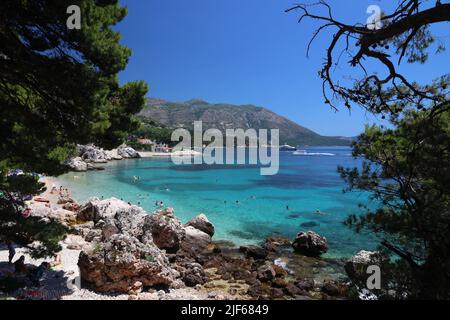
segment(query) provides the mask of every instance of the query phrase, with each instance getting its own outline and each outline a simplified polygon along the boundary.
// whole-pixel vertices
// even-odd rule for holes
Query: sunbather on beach
[[[52,267],[55,267],[61,265],[62,261],[61,260],[61,255],[62,254],[58,253],[54,256],[54,260],[51,264]]]
[[[57,192],[57,188],[55,184],[53,182],[52,187],[50,193],[51,194],[53,194]]]
[[[32,209],[28,207],[26,208],[22,211],[22,216],[25,218],[31,217],[30,216],[32,212]]]

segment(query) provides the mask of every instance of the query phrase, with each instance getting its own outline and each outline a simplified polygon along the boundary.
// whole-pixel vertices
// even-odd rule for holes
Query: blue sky
[[[128,5],[129,14],[117,28],[122,33],[122,43],[133,49],[133,55],[126,70],[120,74],[120,81],[145,80],[150,86],[149,96],[178,101],[200,98],[213,103],[252,104],[263,106],[323,135],[338,135],[353,136],[359,134],[367,123],[372,123],[377,120],[359,108],[352,110],[351,115],[344,107],[337,114],[324,104],[321,89],[321,81],[316,74],[322,65],[326,47],[332,34],[325,34],[314,43],[308,60],[306,56],[306,46],[317,24],[310,20],[298,25],[296,13],[287,14],[283,11],[293,5],[296,1],[287,0],[121,0],[121,4]],[[369,16],[366,12],[368,5],[377,4],[387,11],[394,1],[364,0],[331,0],[336,17],[345,21],[365,22]],[[443,59],[438,57],[427,65],[410,68],[408,73],[419,80],[427,80],[434,77],[433,70],[442,70]]]

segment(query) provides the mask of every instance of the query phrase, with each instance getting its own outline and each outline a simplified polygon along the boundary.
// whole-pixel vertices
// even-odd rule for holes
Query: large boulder
[[[82,233],[87,242],[102,241],[108,241],[114,234],[124,234],[139,239],[142,237],[144,220],[147,215],[145,211],[139,207],[130,205],[120,200],[113,198],[105,200],[100,200],[96,198],[92,198],[84,206],[80,208],[77,215],[78,221],[89,222],[93,222],[93,227],[89,231]],[[151,237],[147,240],[152,241]]]
[[[151,242],[142,243],[137,239],[125,234],[114,234],[107,241],[93,244],[89,249],[81,252],[78,263],[82,280],[88,283],[98,292],[107,292],[128,293],[134,289],[136,283],[140,283],[140,287],[150,287],[160,285],[170,286],[180,274],[171,268],[165,254]]]
[[[67,196],[60,196],[58,199],[57,204],[62,205],[69,203],[75,203],[75,199],[74,201],[71,197]]]
[[[77,213],[80,207],[79,204],[75,202],[73,203],[67,202],[69,203],[65,203],[62,207],[64,209],[75,213],[76,211]]]
[[[267,250],[263,248],[258,246],[251,245],[249,246],[241,246],[239,250],[244,253],[247,258],[252,258],[258,260],[262,260],[266,259],[268,255],[268,251]]]
[[[189,287],[194,287],[197,285],[201,285],[207,282],[208,278],[202,266],[195,262],[183,262],[185,263],[180,263],[176,266],[178,271],[180,272],[181,278],[185,285]]]
[[[106,152],[104,150],[93,145],[78,145],[77,148],[78,153],[81,158],[87,163],[105,163],[108,161]]]
[[[118,229],[120,233],[125,233],[137,238],[141,238],[143,234],[143,227],[145,219],[148,215],[145,211],[138,207],[134,206],[130,206],[125,209],[121,209],[117,211],[115,217],[114,224]]]
[[[266,282],[270,281],[274,279],[276,275],[276,273],[273,267],[269,264],[264,264],[257,269],[257,277],[260,281],[265,282]]]
[[[343,294],[345,289],[345,287],[344,285],[339,283],[340,282],[332,281],[328,281],[330,280],[323,282],[321,289],[322,292],[329,296],[338,296]]]
[[[73,157],[64,162],[64,166],[65,165],[71,169],[71,170],[79,172],[83,172],[88,170],[87,163],[80,157]]]
[[[117,150],[117,154],[122,157],[126,159],[129,158],[141,158],[140,154],[137,151],[130,147],[125,145],[121,145]]]
[[[106,159],[109,161],[114,160],[121,160],[124,158],[118,154],[117,149],[112,149],[114,150],[105,151],[106,155]]]
[[[78,235],[84,238],[86,238],[87,234],[94,228],[94,224],[91,220],[91,222],[88,222],[74,225],[72,228],[72,233],[76,235]]]
[[[119,232],[119,230],[114,223],[107,223],[109,224],[104,224],[101,229],[102,239],[105,241],[107,241],[113,237],[111,236],[118,234]]]
[[[146,213],[142,208],[135,206],[130,205],[123,201],[113,198],[102,200],[97,199],[99,198],[91,198],[88,202],[81,207],[78,212],[78,220],[87,222],[88,221],[93,221],[95,224],[101,220],[105,221],[114,219],[118,212],[127,212],[125,213],[132,216],[141,215],[141,216]]]
[[[289,239],[281,237],[270,237],[268,238],[267,238],[263,246],[266,250],[266,251],[273,252],[278,252],[280,247],[292,246],[291,245],[291,243]]]
[[[214,226],[208,219],[204,214],[201,214],[195,217],[186,224],[186,226],[190,226],[195,228],[204,232],[210,236],[213,237],[215,230]]]
[[[212,240],[210,236],[204,232],[193,227],[189,226],[184,228],[185,232],[185,236],[180,244],[181,252],[185,255],[190,257],[196,260],[202,253],[206,252],[211,244]]]
[[[69,250],[82,250],[88,245],[84,239],[84,238],[78,235],[69,234],[64,241],[64,243]]]
[[[31,214],[32,216],[41,218],[49,222],[53,220],[58,222],[66,226],[71,226],[77,224],[77,214],[71,211],[66,210],[61,208],[55,209],[47,207],[39,203],[34,203],[29,206],[31,210]]]
[[[98,228],[94,228],[87,231],[86,235],[84,237],[85,241],[90,242],[101,242],[103,238],[103,233],[102,229]]]
[[[175,253],[179,250],[181,241],[185,238],[185,231],[180,220],[175,216],[172,209],[169,208],[164,210],[156,212],[150,215],[146,216],[143,225],[143,238],[144,242],[149,236],[158,248],[165,250],[169,253]]]
[[[307,232],[300,232],[296,237],[292,244],[295,252],[302,254],[306,256],[310,256],[315,257],[327,252],[328,248],[328,244],[326,238],[321,236],[314,232],[309,231]]]
[[[351,279],[362,278],[367,278],[367,272],[366,274],[367,268],[371,265],[376,265],[380,266],[383,261],[383,256],[378,252],[374,252],[362,250],[345,263],[344,269],[348,275]]]

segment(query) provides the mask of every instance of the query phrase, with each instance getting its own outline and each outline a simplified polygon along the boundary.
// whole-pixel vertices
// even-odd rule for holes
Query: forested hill
[[[247,129],[251,128],[256,129],[280,129],[280,144],[286,143],[295,146],[331,146],[350,145],[352,139],[341,137],[332,137],[322,136],[290,120],[264,108],[251,105],[243,105],[239,106],[227,104],[211,104],[205,101],[197,99],[184,102],[171,102],[159,99],[148,99],[146,105],[138,115],[143,118],[157,122],[165,126],[173,128],[183,127],[188,129],[192,129],[194,121],[202,121],[204,130],[211,128],[215,128],[219,129],[223,132],[227,129],[234,129],[238,128]]]

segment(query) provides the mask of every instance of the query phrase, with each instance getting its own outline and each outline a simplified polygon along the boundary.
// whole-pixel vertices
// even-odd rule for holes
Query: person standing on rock
[[[14,257],[16,253],[15,249],[14,244],[12,241],[8,240],[7,242],[7,246],[9,254],[9,263],[11,264]]]

